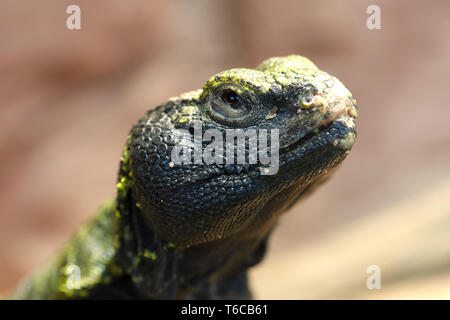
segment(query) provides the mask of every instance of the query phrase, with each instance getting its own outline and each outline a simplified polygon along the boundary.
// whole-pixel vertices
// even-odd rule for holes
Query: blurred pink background
[[[287,273],[294,273],[302,266],[302,252],[308,252],[308,247],[339,228],[350,228],[353,222],[380,215],[400,203],[412,203],[424,193],[450,186],[450,86],[450,2],[446,1],[330,1],[134,1],[68,1],[46,0],[35,2],[5,0],[0,3],[0,282],[0,295],[17,285],[19,279],[47,261],[104,200],[113,196],[119,159],[129,129],[145,111],[182,92],[198,88],[214,73],[234,67],[253,67],[268,57],[295,53],[309,57],[322,69],[338,77],[356,97],[359,107],[359,136],[352,153],[333,179],[308,199],[295,207],[282,218],[272,240],[269,255],[252,278],[258,298],[367,297],[343,282],[332,295],[320,280],[308,287],[300,283],[309,275],[297,274],[299,283],[290,289],[269,287],[275,280],[264,280],[281,271],[279,261],[288,261]],[[446,277],[450,267],[450,249],[431,247],[427,251],[436,252],[435,264],[419,275],[421,279]],[[417,297],[443,297],[450,294],[450,286],[415,285]],[[375,3],[381,7],[381,30],[370,30],[366,27],[367,7]],[[71,3],[81,7],[81,30],[68,30],[66,9]],[[443,196],[433,202],[445,206],[442,223],[450,226],[449,197]],[[355,250],[364,250],[364,242],[349,239],[356,246],[335,259],[344,260]],[[392,283],[417,279],[416,274],[386,277]],[[374,297],[408,297],[405,290],[390,291],[388,285],[385,292],[395,292],[390,295]],[[325,256],[333,249],[325,243],[320,247]],[[428,215],[441,209],[432,207],[419,214]],[[419,237],[420,230],[407,236],[402,241]],[[299,257],[298,268],[288,256]],[[364,265],[377,264],[369,259]],[[378,245],[382,257],[384,245]],[[358,277],[366,277],[365,268]],[[408,215],[400,222],[409,223]],[[439,247],[444,240],[433,242]],[[407,250],[399,245],[399,251]]]

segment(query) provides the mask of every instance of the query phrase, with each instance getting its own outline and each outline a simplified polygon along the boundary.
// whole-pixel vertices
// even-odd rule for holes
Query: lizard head
[[[178,247],[187,247],[233,236],[249,236],[268,232],[278,216],[295,202],[302,194],[327,176],[328,172],[342,162],[351,149],[356,136],[356,104],[350,93],[338,79],[320,70],[307,58],[293,55],[268,59],[255,69],[232,69],[216,74],[207,81],[202,89],[180,95],[148,112],[131,131],[119,179],[119,186],[128,185],[127,190],[158,237]]]

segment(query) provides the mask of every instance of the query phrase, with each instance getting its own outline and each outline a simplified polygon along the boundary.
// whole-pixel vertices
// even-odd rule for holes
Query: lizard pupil
[[[242,100],[238,94],[234,91],[232,90],[227,90],[222,93],[221,98],[223,101],[224,102],[230,106],[236,109],[240,107],[242,104]]]

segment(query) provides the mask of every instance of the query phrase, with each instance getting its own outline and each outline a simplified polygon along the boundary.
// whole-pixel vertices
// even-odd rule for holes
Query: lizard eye
[[[222,101],[231,107],[235,109],[237,109],[242,106],[243,102],[241,98],[234,90],[228,89],[223,92],[222,91],[221,97]]]
[[[215,116],[224,121],[234,119],[239,119],[249,114],[250,110],[248,106],[248,101],[245,95],[238,93],[239,88],[234,88],[236,87],[228,85],[221,88],[215,92],[211,101],[211,110]]]

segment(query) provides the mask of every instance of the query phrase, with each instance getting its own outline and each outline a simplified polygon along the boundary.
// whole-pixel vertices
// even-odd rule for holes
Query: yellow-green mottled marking
[[[156,253],[152,252],[148,250],[144,250],[144,254],[143,255],[145,258],[153,260],[153,261],[157,259],[157,257]]]
[[[99,284],[108,283],[111,279],[111,274],[118,275],[122,271],[111,263],[116,251],[115,236],[118,232],[117,219],[114,220],[116,201],[109,201],[102,207],[97,215],[89,222],[81,226],[70,242],[65,245],[61,253],[48,266],[37,272],[29,281],[25,281],[12,295],[12,299],[54,299],[81,298],[85,297],[90,289]],[[79,270],[79,278],[77,278],[77,270]]]

